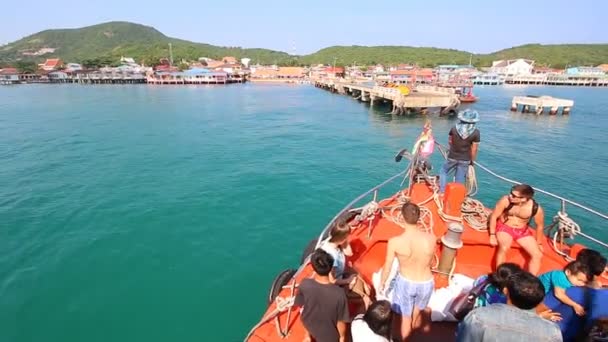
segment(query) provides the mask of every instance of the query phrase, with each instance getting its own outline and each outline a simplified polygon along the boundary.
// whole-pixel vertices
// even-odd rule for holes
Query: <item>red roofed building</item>
[[[65,65],[64,64],[61,60],[62,59],[55,58],[51,58],[53,59],[46,59],[45,63],[39,65],[39,68],[46,71],[50,71],[57,70]]]
[[[390,72],[390,78],[392,82],[402,84],[425,83],[431,83],[434,77],[433,70],[426,68],[421,69],[399,70],[394,70]]]
[[[223,63],[228,64],[238,64],[238,62],[236,58],[231,56],[227,56],[222,59],[222,61]]]
[[[163,72],[177,72],[179,69],[177,67],[168,65],[169,64],[161,64],[154,67],[154,71]]]
[[[602,70],[606,73],[608,74],[608,64],[602,64],[600,65],[599,65],[596,67]]]
[[[211,68],[215,68],[225,64],[227,64],[222,61],[212,60],[207,60],[206,63],[206,67]]]
[[[327,77],[333,78],[344,77],[345,73],[345,69],[342,67],[328,67],[326,68],[325,69],[325,73]]]
[[[9,68],[0,69],[0,84],[14,84],[19,83],[19,74],[17,69],[16,68],[8,67]]]
[[[18,70],[16,68],[10,67],[5,67],[7,68],[0,69],[0,73],[5,74],[18,74]]]

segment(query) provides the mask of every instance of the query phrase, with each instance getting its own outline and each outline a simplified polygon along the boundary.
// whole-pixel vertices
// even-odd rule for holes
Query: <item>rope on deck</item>
[[[283,339],[288,336],[289,323],[292,309],[295,302],[295,297],[294,293],[297,286],[294,275],[291,285],[287,285],[291,288],[291,295],[287,297],[276,296],[275,301],[275,309],[263,317],[250,331],[245,338],[243,342],[247,342],[249,339],[259,327],[273,319],[275,320],[275,326],[277,330],[277,335]],[[284,331],[280,325],[280,322],[278,318],[279,314],[286,311],[288,311],[286,326],[288,328]]]

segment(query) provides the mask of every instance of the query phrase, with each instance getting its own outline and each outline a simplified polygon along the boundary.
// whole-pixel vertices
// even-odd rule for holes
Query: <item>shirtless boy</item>
[[[420,312],[427,307],[434,288],[434,281],[431,269],[431,265],[436,245],[436,239],[433,234],[424,232],[418,229],[417,224],[420,214],[420,208],[414,203],[405,203],[402,208],[402,215],[405,222],[405,230],[401,235],[391,238],[388,242],[386,260],[381,275],[381,292],[385,291],[384,287],[394,259],[397,258],[399,265],[399,273],[396,277],[396,281],[392,301],[392,309],[396,315],[396,321],[400,322],[400,329],[401,339],[407,339],[413,328],[421,325]]]
[[[495,208],[490,218],[489,232],[490,236],[490,245],[499,247],[496,256],[496,267],[505,261],[506,254],[510,248],[511,244],[515,240],[531,257],[528,268],[529,272],[536,275],[540,269],[543,252],[542,242],[544,237],[543,233],[544,227],[544,211],[533,199],[534,191],[531,186],[524,184],[520,184],[512,187],[511,191],[508,196],[503,196],[496,204]],[[529,222],[534,219],[536,230],[535,238],[529,226]]]

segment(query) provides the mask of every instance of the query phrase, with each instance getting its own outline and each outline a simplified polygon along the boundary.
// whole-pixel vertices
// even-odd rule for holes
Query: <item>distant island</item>
[[[421,67],[432,67],[442,64],[472,64],[478,67],[490,66],[493,60],[524,58],[535,60],[537,65],[542,65],[554,68],[563,68],[569,65],[596,65],[608,62],[608,44],[565,44],[551,45],[529,44],[502,50],[488,54],[473,54],[465,51],[427,47],[387,46],[335,46],[322,49],[312,54],[299,56],[291,55],[284,52],[258,48],[224,47],[172,38],[151,27],[129,22],[110,22],[76,29],[59,29],[45,30],[0,47],[0,67],[27,62],[39,63],[51,57],[92,66],[113,65],[123,56],[129,56],[139,63],[149,66],[157,65],[161,59],[170,57],[169,44],[175,61],[196,61],[202,58],[220,59],[224,56],[233,56],[238,59],[249,58],[252,64],[273,64],[283,66],[296,66],[320,64],[342,66],[356,63],[360,65],[390,64],[403,63],[417,64]]]

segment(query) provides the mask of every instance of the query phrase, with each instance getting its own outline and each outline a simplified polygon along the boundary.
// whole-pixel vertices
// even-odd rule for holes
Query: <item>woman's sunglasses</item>
[[[521,199],[525,198],[525,196],[518,196],[516,195],[511,191],[509,195],[510,196],[514,198]]]

